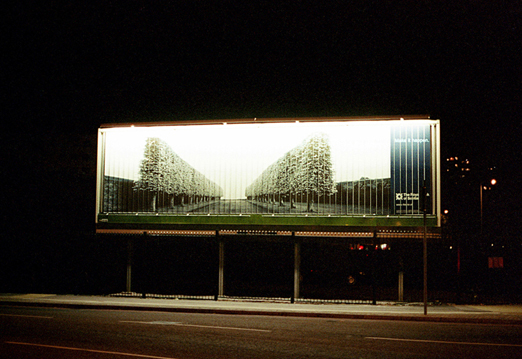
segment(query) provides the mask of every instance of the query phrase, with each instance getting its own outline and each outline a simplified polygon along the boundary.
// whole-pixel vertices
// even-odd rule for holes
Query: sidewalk
[[[522,325],[522,305],[428,305],[428,314],[424,316],[424,307],[422,303],[411,303],[379,302],[375,305],[363,304],[293,303],[278,301],[223,298],[216,301],[212,300],[166,299],[126,297],[59,295],[51,294],[0,294],[0,306],[24,306],[70,308],[75,309],[99,309],[172,312],[225,314],[246,315],[261,315],[307,317],[318,317],[344,319],[371,319],[448,322]]]

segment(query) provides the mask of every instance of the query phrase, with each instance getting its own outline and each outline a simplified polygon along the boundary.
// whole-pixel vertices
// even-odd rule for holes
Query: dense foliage
[[[308,138],[301,144],[288,152],[271,165],[250,185],[246,189],[245,194],[247,198],[262,201],[279,201],[282,205],[285,199],[289,200],[292,206],[296,199],[307,202],[309,204],[331,195],[336,191],[334,182],[330,148],[326,134],[314,134]]]
[[[223,190],[216,184],[208,179],[182,159],[163,141],[158,138],[148,138],[145,145],[144,158],[140,165],[139,180],[135,182],[134,190],[144,190],[153,194],[150,199],[152,210],[156,210],[157,194],[168,195],[173,206],[176,200],[184,204],[186,197],[191,201],[206,200],[213,198],[220,198],[223,194]]]

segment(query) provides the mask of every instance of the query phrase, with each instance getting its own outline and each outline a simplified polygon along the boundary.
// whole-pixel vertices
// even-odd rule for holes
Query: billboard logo
[[[419,193],[396,193],[396,195],[395,197],[397,201],[407,200],[408,201],[418,201],[419,199]]]

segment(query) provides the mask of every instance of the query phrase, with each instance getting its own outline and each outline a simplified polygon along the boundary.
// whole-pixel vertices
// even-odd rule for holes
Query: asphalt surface
[[[522,305],[457,305],[453,304],[429,305],[425,316],[423,303],[377,302],[377,305],[363,304],[343,304],[298,302],[294,303],[282,300],[244,299],[224,298],[217,300],[169,299],[111,296],[92,296],[70,295],[40,294],[17,294],[5,293],[0,295],[0,305],[94,309],[147,311],[191,313],[235,314],[304,317],[317,317],[332,318],[425,321],[472,323],[505,324],[522,325]]]

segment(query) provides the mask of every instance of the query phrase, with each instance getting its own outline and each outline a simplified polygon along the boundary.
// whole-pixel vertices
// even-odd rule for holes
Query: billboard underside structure
[[[427,205],[426,225],[431,228],[439,227],[440,197],[439,156],[439,121],[423,117],[398,118],[324,118],[264,119],[163,123],[159,124],[119,124],[105,125],[99,128],[96,219],[98,232],[116,231],[162,231],[169,234],[178,231],[267,231],[273,233],[284,231],[334,232],[369,231],[376,229],[413,228],[423,226],[422,187],[426,187]]]

